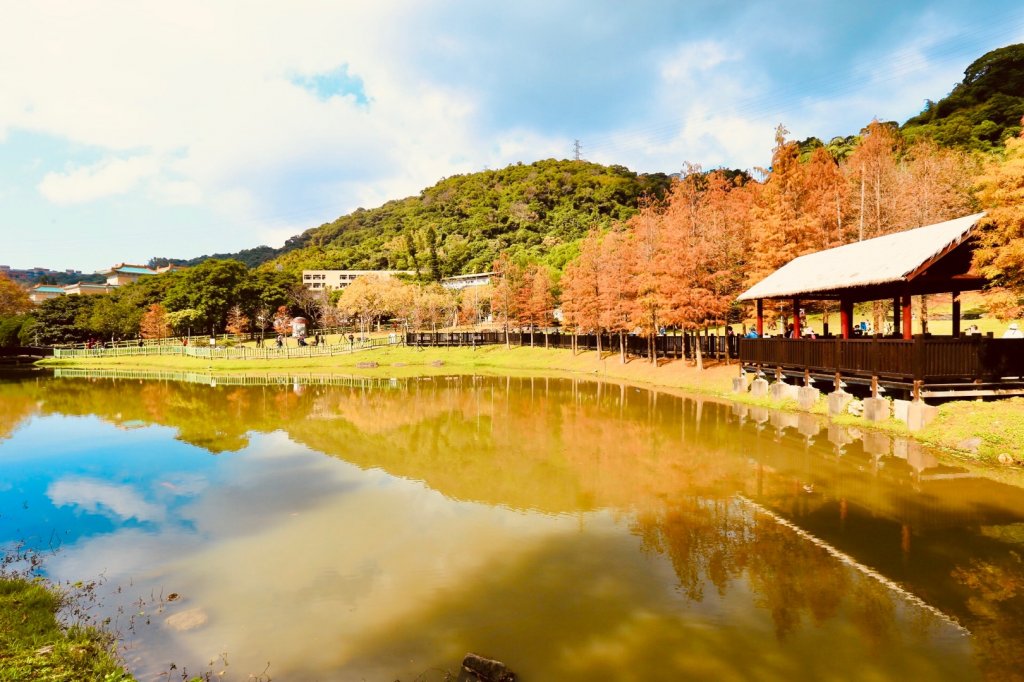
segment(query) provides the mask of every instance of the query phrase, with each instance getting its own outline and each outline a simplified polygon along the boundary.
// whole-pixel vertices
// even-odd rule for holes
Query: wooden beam
[[[901,303],[902,313],[902,335],[905,340],[909,340],[913,338],[912,327],[912,317],[911,298],[910,294],[903,294]]]
[[[800,301],[798,298],[794,298],[792,302],[793,308],[793,338],[801,338],[800,312]]]
[[[960,291],[952,291],[952,337],[959,337],[961,333],[961,310]]]
[[[847,339],[852,338],[853,308],[853,301],[850,299],[845,299],[840,302],[840,314],[841,334],[842,338]]]
[[[756,299],[756,331],[759,339],[764,337],[763,303],[763,299]]]

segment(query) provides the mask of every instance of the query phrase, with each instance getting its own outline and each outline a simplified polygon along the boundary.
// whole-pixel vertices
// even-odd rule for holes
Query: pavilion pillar
[[[956,338],[960,337],[961,317],[961,312],[960,291],[952,291],[952,336]]]
[[[896,334],[900,333],[901,329],[901,306],[900,299],[898,296],[893,299],[893,333]]]
[[[912,324],[912,318],[911,297],[908,293],[901,296],[902,334],[903,339],[908,340],[913,339]]]
[[[792,303],[793,305],[793,338],[801,338],[800,306],[800,299],[794,298]]]
[[[847,339],[851,338],[852,334],[853,310],[853,302],[849,299],[841,299],[840,304],[840,312],[841,334],[842,338]]]
[[[756,299],[756,330],[758,338],[764,338],[764,326],[763,303],[763,299]]]

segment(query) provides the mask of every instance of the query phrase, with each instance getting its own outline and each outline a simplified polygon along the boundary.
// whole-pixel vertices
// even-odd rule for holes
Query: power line
[[[734,106],[724,111],[729,115],[760,114],[759,118],[765,118],[807,107],[807,92],[814,92],[817,96],[841,91],[850,95],[873,85],[894,81],[977,52],[979,38],[993,42],[1011,37],[1017,38],[1024,29],[1024,20],[1002,24],[997,30],[982,26],[962,32],[938,49],[931,51],[929,63],[922,63],[915,54],[905,54],[895,59],[880,60],[850,78],[841,81],[833,76],[825,76],[784,85],[764,95],[742,99]],[[588,146],[592,153],[610,151],[633,145],[661,145],[675,138],[683,124],[680,119],[653,122],[624,130],[592,141]]]

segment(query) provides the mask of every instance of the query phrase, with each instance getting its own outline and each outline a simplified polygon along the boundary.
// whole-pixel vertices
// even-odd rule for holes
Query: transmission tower
[[[573,146],[574,156],[575,161],[581,161],[582,159],[581,152],[582,154],[582,146],[580,140],[576,139]]]

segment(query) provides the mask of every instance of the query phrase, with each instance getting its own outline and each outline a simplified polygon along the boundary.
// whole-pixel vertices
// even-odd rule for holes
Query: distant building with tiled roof
[[[110,284],[82,282],[66,285],[63,289],[66,295],[99,295],[112,293],[116,289],[118,285]]]
[[[140,278],[144,276],[152,276],[158,274],[156,270],[140,265],[136,265],[120,263],[115,265],[103,273],[106,277],[107,285],[118,286],[135,282]]]
[[[64,287],[56,285],[36,285],[29,289],[29,297],[31,301],[37,304],[49,299],[65,295],[65,291]]]

